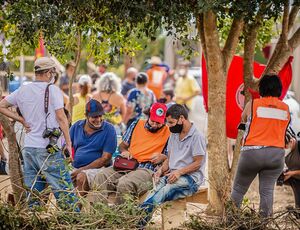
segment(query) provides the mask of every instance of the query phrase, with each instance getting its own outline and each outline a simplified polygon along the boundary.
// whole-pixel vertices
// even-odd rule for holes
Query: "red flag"
[[[244,87],[243,76],[243,58],[238,56],[234,56],[228,71],[226,86],[226,133],[227,137],[235,139],[238,132],[237,127],[240,122],[242,112],[244,104],[244,96],[242,93]],[[290,57],[287,62],[279,73],[279,76],[282,82],[283,87],[282,94],[280,99],[283,99],[286,94],[291,83],[292,77],[292,70],[291,63],[294,57]],[[202,88],[205,108],[208,112],[208,81],[207,77],[206,64],[204,58],[202,58]],[[265,68],[265,66],[255,62],[253,64],[253,73],[255,78],[260,78]],[[260,95],[255,90],[249,89],[249,90],[254,98]]]
[[[37,58],[45,56],[45,50],[43,38],[40,38],[39,40],[39,44],[38,48],[35,49],[35,57]]]

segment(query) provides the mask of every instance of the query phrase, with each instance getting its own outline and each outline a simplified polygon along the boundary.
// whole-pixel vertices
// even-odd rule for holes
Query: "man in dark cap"
[[[101,167],[110,166],[112,155],[116,150],[117,144],[117,136],[114,127],[103,119],[104,110],[101,104],[97,100],[91,99],[86,105],[86,119],[77,121],[71,128],[70,131],[71,138],[74,150],[74,157],[73,165],[75,169],[71,175],[74,182],[81,195],[83,195],[92,188],[91,184],[92,184],[96,175],[103,168]]]

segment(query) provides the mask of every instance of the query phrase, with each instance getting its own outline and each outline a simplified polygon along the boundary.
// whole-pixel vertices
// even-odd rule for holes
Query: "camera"
[[[42,136],[44,138],[49,138],[49,143],[46,147],[47,151],[50,153],[54,153],[59,151],[60,149],[57,144],[58,138],[59,138],[61,134],[61,130],[59,128],[55,128],[51,129],[52,128],[46,128],[43,133]]]

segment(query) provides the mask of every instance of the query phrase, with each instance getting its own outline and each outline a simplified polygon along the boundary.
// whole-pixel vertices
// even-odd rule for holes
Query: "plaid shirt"
[[[123,142],[129,145],[130,145],[132,134],[136,125],[139,120],[135,121],[127,128],[127,129],[122,138]],[[139,168],[146,168],[153,171],[157,171],[156,170],[158,166],[159,165],[154,165],[150,162],[139,163]],[[167,147],[167,142],[162,152],[162,154],[168,155],[167,154],[168,152]]]

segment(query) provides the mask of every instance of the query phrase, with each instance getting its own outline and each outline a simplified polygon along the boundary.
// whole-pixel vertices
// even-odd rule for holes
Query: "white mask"
[[[185,76],[186,74],[186,70],[184,69],[179,69],[178,73],[180,77],[181,76]]]

